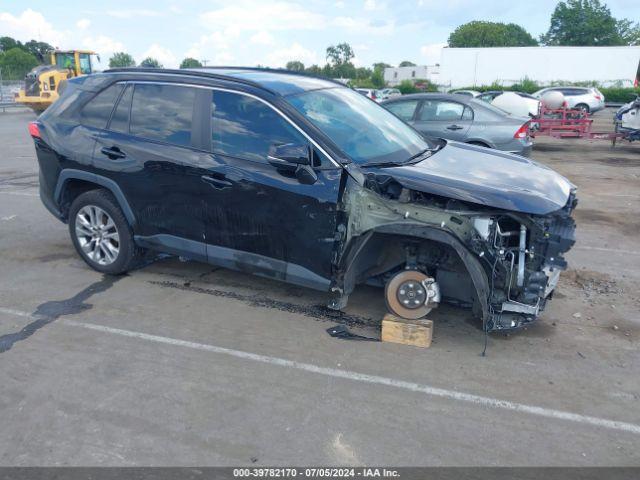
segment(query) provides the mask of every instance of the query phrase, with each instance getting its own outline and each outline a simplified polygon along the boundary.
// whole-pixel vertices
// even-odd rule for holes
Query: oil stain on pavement
[[[7,334],[0,336],[0,353],[3,353],[11,349],[15,343],[27,339],[43,327],[53,322],[61,316],[71,315],[79,313],[92,308],[92,304],[84,303],[92,296],[103,292],[112,287],[112,285],[124,277],[122,276],[110,276],[104,275],[102,279],[88,286],[69,299],[50,301],[40,304],[32,316],[35,320],[27,325],[18,332]]]

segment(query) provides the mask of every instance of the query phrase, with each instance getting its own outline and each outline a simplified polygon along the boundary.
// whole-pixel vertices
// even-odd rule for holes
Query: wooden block
[[[433,321],[425,319],[409,320],[397,317],[391,314],[386,314],[382,321],[382,333],[381,337],[382,341],[390,342],[427,348],[431,345],[433,330]]]

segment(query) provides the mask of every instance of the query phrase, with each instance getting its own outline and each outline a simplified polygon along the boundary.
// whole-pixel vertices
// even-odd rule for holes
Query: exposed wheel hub
[[[397,290],[397,297],[399,302],[405,307],[411,309],[417,308],[424,304],[427,297],[424,288],[421,283],[412,280],[401,283]]]
[[[432,308],[436,307],[440,299],[440,293],[438,285],[433,278],[419,271],[413,270],[406,270],[398,273],[390,279],[385,288],[385,300],[390,311],[397,316],[409,319],[418,319],[428,314]]]

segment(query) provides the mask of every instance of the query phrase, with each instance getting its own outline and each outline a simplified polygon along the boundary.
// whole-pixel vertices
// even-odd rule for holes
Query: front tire
[[[135,245],[131,228],[115,199],[108,191],[100,189],[83,193],[74,200],[69,211],[69,230],[72,242],[78,253],[90,267],[102,273],[117,275],[129,271],[138,264],[144,251]]]

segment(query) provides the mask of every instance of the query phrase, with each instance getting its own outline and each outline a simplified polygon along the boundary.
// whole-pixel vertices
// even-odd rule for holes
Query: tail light
[[[523,139],[528,137],[529,135],[529,130],[530,126],[529,122],[528,122],[524,124],[514,133],[514,138],[519,139]]]
[[[34,138],[41,138],[38,122],[34,121],[28,124],[28,130],[30,135]]]
[[[371,98],[374,100],[377,98],[375,93],[373,92],[372,91]]]
[[[602,100],[602,98],[600,94],[599,93],[595,93],[594,96],[598,101]]]

